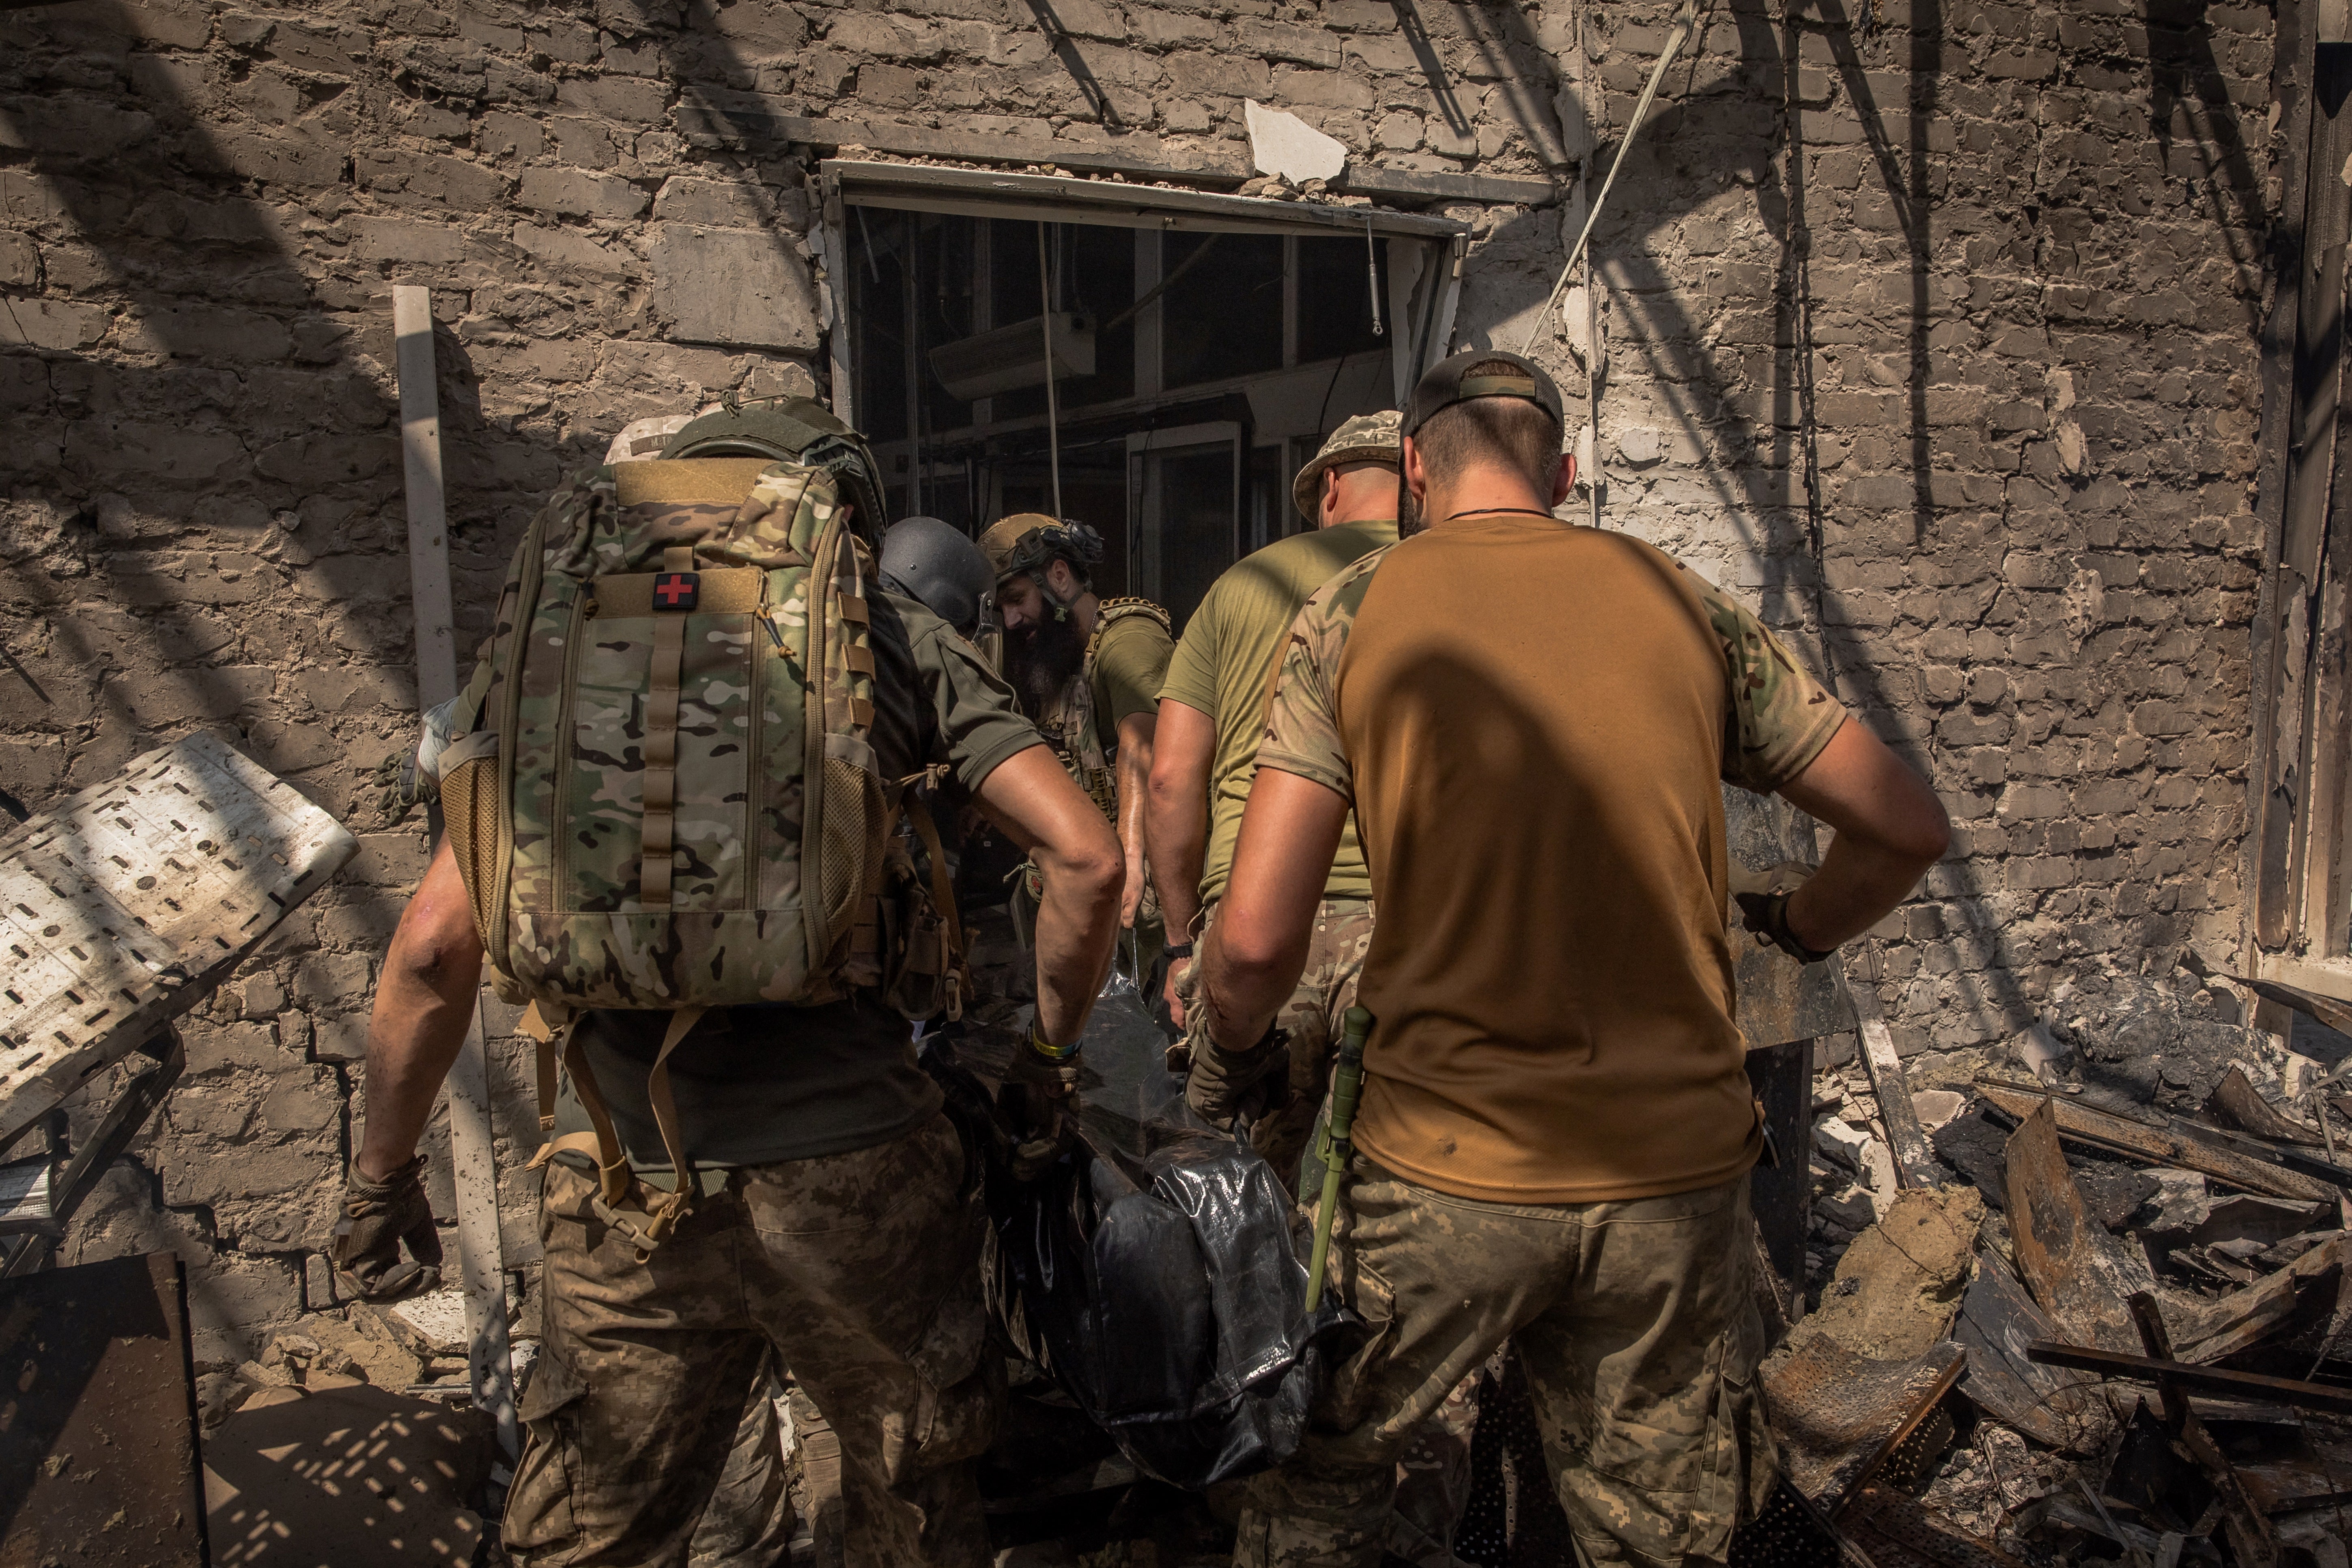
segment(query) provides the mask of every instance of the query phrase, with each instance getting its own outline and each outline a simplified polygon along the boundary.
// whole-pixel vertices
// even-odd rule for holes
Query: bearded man
[[[1084,523],[1029,512],[1003,518],[978,541],[996,572],[996,604],[1004,636],[1004,673],[1023,704],[1074,778],[1115,825],[1126,858],[1121,924],[1137,934],[1138,980],[1158,956],[1162,935],[1156,900],[1150,897],[1145,848],[1145,815],[1159,695],[1173,647],[1167,610],[1141,597],[1100,598],[1093,590],[1090,571],[1104,556],[1101,536]]]

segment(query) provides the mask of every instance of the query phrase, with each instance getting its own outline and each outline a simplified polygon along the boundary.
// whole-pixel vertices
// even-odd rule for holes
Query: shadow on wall
[[[1921,620],[1948,626],[1958,603],[1972,603],[1980,621],[2002,589],[1999,544],[1985,553],[1985,530],[2009,510],[1998,480],[1987,496],[1960,490],[1967,461],[1951,451],[1949,399],[2004,395],[1962,371],[1937,325],[1984,304],[1950,298],[1959,247],[1979,247],[2000,274],[2048,277],[2049,213],[1991,214],[1959,198],[1952,232],[1938,233],[1957,117],[1947,108],[1945,12],[1937,0],[1915,0],[1888,28],[1849,17],[1837,0],[1822,0],[1807,14],[1717,13],[1715,46],[1678,63],[1627,164],[1592,243],[1616,310],[1632,316],[1626,334],[1679,446],[1700,461],[1661,477],[1654,499],[1717,512],[1759,565],[1766,612],[1777,622],[1811,621],[1825,667],[1854,706],[1924,773],[1961,789],[1990,787],[1969,755],[1943,755],[1908,664],[1912,637],[1878,628],[1882,561],[1912,582]],[[2168,173],[2192,180],[2233,264],[2247,325],[2258,309],[2261,193],[2201,5],[2150,0],[2150,112],[2161,141],[2181,119],[2189,134],[2163,151]],[[1981,972],[1944,982],[1957,1009],[2014,1030],[2039,1011],[2018,971],[2049,958],[2011,948],[2002,862],[1960,855],[1932,876],[1920,916],[1943,942],[1983,954]],[[1497,228],[1479,247],[1494,342],[1517,342],[1574,226],[1554,241],[1531,214]],[[1842,279],[1825,299],[1812,275],[1811,156],[1850,144],[1861,158],[1853,216],[1894,242],[1890,253],[1838,231]],[[1901,353],[1858,387],[1818,388],[1817,307],[1846,316],[1827,353],[1834,373],[1857,363],[1854,314],[1874,333],[1874,303],[1844,298],[1857,275],[1901,289]],[[1692,244],[1692,265],[1672,273],[1661,258],[1718,191],[1748,185],[1778,263],[1769,271]],[[1823,505],[1820,421],[1880,447],[1867,500],[1855,492],[1833,519]],[[1620,133],[1654,46],[1645,28],[1631,57],[1603,62],[1602,85]],[[2040,81],[1996,82],[1980,71],[1966,112],[2048,89]],[[2076,208],[2058,217],[2089,224],[2094,192],[2063,184],[2044,197],[2037,173],[2024,199]],[[2043,548],[2083,548],[2075,524],[2058,518]],[[2069,734],[2102,703],[2095,692],[2066,718]],[[2045,342],[2061,331],[2046,304],[2033,314]],[[2095,891],[2096,866],[2084,866],[2081,886]],[[1605,170],[1615,147],[1601,146],[1593,163]]]
[[[0,452],[9,572],[0,590],[0,767],[28,806],[104,778],[157,737],[212,726],[340,815],[372,818],[365,777],[378,756],[408,744],[415,697],[387,284],[352,212],[358,194],[350,120],[277,132],[218,107],[223,45],[235,69],[287,62],[268,82],[296,94],[279,118],[335,114],[382,86],[365,37],[352,45],[294,8],[272,19],[101,1],[1,15],[0,275],[21,297],[0,299],[0,398],[13,437]],[[170,1230],[162,1244],[215,1247],[230,1272],[199,1271],[190,1283],[197,1319],[222,1331],[289,1317],[300,1302],[303,1250],[324,1243],[284,1210],[291,1203],[319,1219],[346,1089],[323,1121],[264,1150],[247,1147],[251,1110],[188,1091],[140,1151],[163,1177],[133,1165],[108,1178],[116,1202],[89,1210],[91,1223]],[[530,510],[565,465],[599,457],[610,431],[520,433],[488,412],[472,348],[447,327],[467,299],[438,297],[439,397],[462,626],[486,624],[491,590]],[[356,1004],[414,870],[394,838],[379,838],[317,915],[318,942],[360,952],[301,955],[297,937],[265,957],[312,961],[356,962]],[[274,1074],[264,1121],[314,1085],[312,1019],[272,1007],[210,1026],[212,1070]],[[423,205],[458,219],[504,199],[512,181],[482,164],[404,153],[415,166],[472,170],[482,190],[371,194],[376,211]],[[235,1181],[211,1182],[177,1149],[236,1143]],[[508,1125],[529,1125],[527,1084],[500,1101]],[[171,1191],[173,1219],[142,1218]],[[353,240],[349,264],[319,239]],[[245,1218],[215,1214],[215,1187]],[[461,230],[412,226],[457,244]],[[432,96],[409,79],[410,110]]]

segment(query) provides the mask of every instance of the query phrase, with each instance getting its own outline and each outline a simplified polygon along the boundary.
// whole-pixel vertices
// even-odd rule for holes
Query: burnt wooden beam
[[[2035,1363],[2090,1372],[2108,1378],[2158,1384],[2168,1379],[2183,1388],[2284,1404],[2301,1409],[2314,1409],[2352,1415],[2352,1386],[2331,1385],[2047,1341],[2035,1341],[2027,1345],[2027,1359]]]
[[[2297,1156],[2290,1169],[2285,1153],[2260,1146],[2280,1163],[2249,1151],[2255,1142],[2201,1129],[2193,1135],[2178,1122],[2160,1128],[2082,1104],[2039,1089],[1979,1079],[1974,1085],[1979,1094],[2004,1115],[2021,1123],[2043,1105],[2050,1105],[2060,1136],[2067,1142],[2168,1166],[2199,1172],[2247,1192],[2308,1202],[2334,1202],[2341,1195],[2335,1180],[2352,1182],[2352,1172]],[[2336,1173],[2334,1181],[2306,1172],[2311,1164]]]

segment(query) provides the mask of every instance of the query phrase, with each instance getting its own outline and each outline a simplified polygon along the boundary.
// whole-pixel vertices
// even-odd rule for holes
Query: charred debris
[[[2168,974],[2107,974],[2071,986],[2011,1046],[1943,1057],[1914,1083],[1867,1051],[1814,1079],[1805,1300],[1767,1303],[1778,1345],[1763,1369],[1785,1471],[1779,1503],[1735,1542],[1735,1563],[1995,1565],[2002,1563],[2344,1568],[2352,1531],[2352,1007],[2273,984],[2242,980],[2187,954]],[[1897,1152],[1915,1121],[1930,1156],[1906,1162]],[[2246,1026],[2263,1003],[2283,1034]]]

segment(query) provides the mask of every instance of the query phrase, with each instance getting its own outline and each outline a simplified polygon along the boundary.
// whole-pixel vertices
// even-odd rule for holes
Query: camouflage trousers
[[[1275,1023],[1288,1033],[1288,1100],[1282,1107],[1252,1123],[1249,1139],[1295,1196],[1298,1189],[1300,1163],[1326,1095],[1346,1010],[1353,1005],[1374,925],[1374,906],[1369,900],[1325,899],[1318,904],[1307,962],[1292,994],[1278,1010]],[[1178,982],[1179,992],[1189,1015],[1198,995],[1197,964]],[[1213,904],[1202,914],[1201,941],[1213,923],[1217,906]]]
[[[773,1568],[785,1559],[793,1531],[793,1510],[788,1491],[778,1400],[782,1394],[771,1353],[770,1364],[754,1379],[724,1466],[691,1536],[686,1568]]]
[[[1366,1321],[1369,1337],[1333,1373],[1311,1411],[1307,1436],[1290,1461],[1252,1481],[1234,1563],[1245,1568],[1365,1568],[1379,1563],[1401,1452],[1430,1414],[1508,1338],[1517,1347],[1530,1379],[1538,1426],[1559,1498],[1587,1563],[1659,1568],[1725,1561],[1733,1527],[1759,1510],[1775,1477],[1772,1450],[1754,1379],[1764,1331],[1749,1298],[1750,1226],[1747,1179],[1667,1197],[1565,1205],[1517,1205],[1462,1199],[1402,1182],[1359,1155],[1335,1230],[1329,1278]]]
[[[543,1351],[520,1408],[529,1436],[505,1514],[505,1547],[525,1568],[677,1568],[715,1545],[697,1527],[726,1477],[768,1489],[755,1465],[730,1458],[745,1440],[747,1404],[772,1352],[838,1435],[842,1466],[844,1558],[848,1564],[983,1565],[992,1558],[971,1461],[989,1444],[1003,1398],[1003,1361],[987,1352],[987,1315],[977,1266],[985,1229],[975,1200],[958,1193],[965,1161],[958,1135],[943,1115],[901,1139],[856,1152],[735,1170],[646,1261],[592,1214],[593,1177],[560,1162],[548,1165],[542,1199]]]

